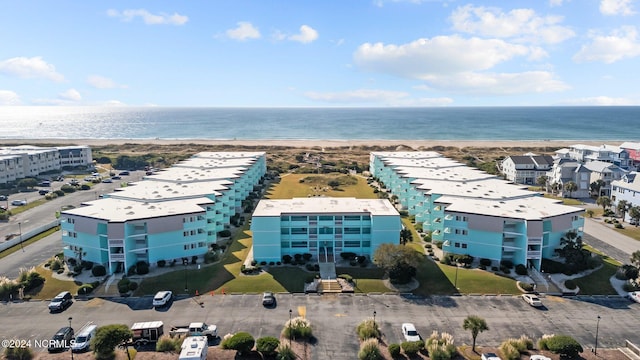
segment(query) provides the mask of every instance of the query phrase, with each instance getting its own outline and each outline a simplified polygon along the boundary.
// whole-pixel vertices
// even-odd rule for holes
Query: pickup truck
[[[194,322],[186,326],[173,326],[170,331],[170,337],[183,336],[205,336],[209,339],[218,338],[217,325],[208,325],[202,322]]]

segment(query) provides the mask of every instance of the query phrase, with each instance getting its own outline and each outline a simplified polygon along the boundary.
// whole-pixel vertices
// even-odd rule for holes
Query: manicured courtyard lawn
[[[373,267],[361,268],[356,266],[354,267],[336,267],[336,275],[347,274],[351,276],[355,279],[355,286],[354,291],[358,293],[381,292],[381,293],[388,292],[392,292],[392,290],[386,287],[383,282],[384,271],[381,269]]]
[[[367,183],[365,177],[349,175],[338,173],[336,174],[289,174],[282,176],[279,183],[273,185],[268,191],[267,199],[290,199],[296,197],[311,197],[315,196],[334,197],[378,198],[371,187]],[[333,180],[342,184],[336,188],[332,188],[327,184]]]
[[[595,272],[581,278],[575,279],[576,283],[580,289],[580,295],[616,295],[617,293],[611,284],[610,279],[615,273],[621,264],[615,260],[610,258],[599,251],[585,244],[584,248],[592,252],[603,256],[603,266]]]
[[[79,286],[73,281],[60,280],[53,277],[51,270],[42,266],[37,266],[36,271],[45,278],[45,282],[43,286],[35,289],[24,295],[27,295],[37,299],[50,299],[54,297],[62,291],[69,291],[75,295]]]

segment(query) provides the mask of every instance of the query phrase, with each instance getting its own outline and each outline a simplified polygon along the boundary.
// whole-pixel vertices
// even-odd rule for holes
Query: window
[[[190,244],[191,249],[195,249],[196,248],[196,244],[195,243],[191,243],[193,244]]]
[[[290,217],[288,216],[282,216],[281,219],[281,221],[289,221]]]
[[[205,243],[203,242],[198,242],[198,247],[201,247],[199,248],[204,247],[205,247]]]
[[[309,221],[317,221],[318,217],[316,216],[310,216],[308,217]]]
[[[307,221],[307,217],[305,216],[291,216],[291,221]]]
[[[186,243],[183,247],[184,250],[188,250],[189,249],[189,245],[187,244]]]
[[[289,233],[289,228],[281,228],[281,234],[284,235],[288,235]]]
[[[306,248],[307,246],[307,241],[293,241],[291,245],[294,248]]]
[[[464,249],[468,248],[467,247],[467,244],[465,243],[460,244],[463,246],[460,246]]]
[[[345,241],[344,244],[345,247],[360,247],[360,241]]]
[[[307,234],[307,228],[292,228],[291,230],[291,234]]]
[[[338,221],[342,221],[343,219],[343,217],[341,216],[335,216],[335,220]]]
[[[329,221],[333,220],[333,216],[329,216],[323,215],[325,216],[319,216],[319,220],[322,221]]]
[[[362,218],[362,220],[369,221],[371,220],[370,215],[363,215]]]
[[[454,245],[455,248],[459,248],[460,247],[460,243],[458,242],[457,241]]]
[[[345,217],[344,215],[344,220],[347,221],[357,221],[361,220],[361,218],[360,216],[350,215],[346,215]]]
[[[362,229],[362,233],[365,234],[371,234],[371,228],[369,227],[365,227],[363,228]]]
[[[361,233],[360,228],[350,228],[348,227],[344,229],[346,235],[347,234],[359,234]]]
[[[336,228],[335,229],[335,233],[337,234],[341,234],[343,233],[343,229],[340,227]]]
[[[371,247],[371,242],[369,241],[363,241],[362,244],[363,247]]]
[[[310,228],[309,230],[309,234],[316,234],[318,233],[318,229],[314,227],[315,228]]]
[[[319,229],[319,234],[333,234],[333,228],[325,227]]]
[[[290,243],[288,242],[282,242],[281,245],[282,248],[288,248],[290,247]]]
[[[189,236],[189,232],[188,231],[184,231],[183,233],[183,237],[185,237]]]
[[[316,248],[317,246],[317,241],[309,241],[309,247],[312,248]]]

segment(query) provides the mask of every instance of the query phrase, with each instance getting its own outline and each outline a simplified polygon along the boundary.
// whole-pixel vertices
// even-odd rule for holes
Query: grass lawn
[[[546,193],[544,195],[545,198],[548,198],[562,201],[564,205],[581,205],[584,203],[583,202],[577,199],[565,198],[556,196]]]
[[[363,268],[356,266],[351,267],[336,267],[336,275],[347,274],[351,276],[355,279],[355,284],[354,291],[358,293],[381,292],[391,292],[391,290],[385,286],[382,279],[384,275],[384,270],[377,268]]]
[[[52,271],[39,265],[35,270],[46,279],[44,285],[37,288],[25,294],[38,299],[50,299],[54,297],[59,293],[63,291],[70,291],[73,295],[77,294],[77,291],[80,285],[77,284],[73,281],[60,280],[53,277]]]
[[[603,266],[598,270],[584,277],[576,279],[576,283],[580,289],[580,295],[616,295],[617,293],[615,289],[611,286],[610,279],[615,273],[621,264],[615,260],[610,258],[599,251],[589,246],[583,246],[588,250],[599,255],[603,256]]]
[[[274,185],[268,190],[266,198],[270,199],[289,199],[299,197],[319,196],[334,197],[378,198],[371,187],[367,184],[366,179],[360,176],[347,175],[338,173],[339,174],[323,174],[319,175],[311,174],[290,174],[281,177],[280,182]],[[336,181],[341,184],[336,188],[332,188],[327,184],[331,181]]]

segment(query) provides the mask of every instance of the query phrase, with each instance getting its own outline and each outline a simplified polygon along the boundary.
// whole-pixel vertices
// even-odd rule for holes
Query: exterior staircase
[[[319,293],[341,293],[342,291],[342,287],[338,282],[338,281],[334,279],[331,279],[327,280],[321,280],[318,290]]]

